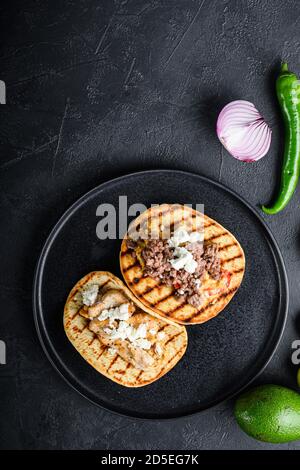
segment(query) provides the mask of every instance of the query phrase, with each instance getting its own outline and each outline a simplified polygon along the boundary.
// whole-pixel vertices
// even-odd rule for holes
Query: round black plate
[[[200,176],[179,171],[158,170],[137,173],[116,179],[101,185],[85,195],[66,212],[54,228],[45,244],[38,263],[34,286],[34,311],[37,330],[45,352],[54,366],[75,389],[96,404],[121,414],[143,418],[172,418],[191,414],[208,408],[236,394],[259,374],[270,359],[280,339],[284,326],[288,305],[288,286],[283,260],[272,234],[253,209],[237,195],[220,184]],[[96,215],[96,209],[100,203],[111,203],[117,208],[120,194],[128,196],[128,205],[135,203],[151,204],[160,203],[205,204],[205,213],[218,221],[235,235],[244,249],[246,258],[246,271],[242,285],[230,304],[215,318],[204,324],[188,327],[189,344],[185,355],[172,371],[153,384],[136,389],[122,387],[102,376],[84,361],[65,336],[62,319],[65,300],[73,285],[84,275],[93,270],[108,270],[121,277],[118,262],[120,240],[100,241],[96,236],[96,225],[100,219]]]

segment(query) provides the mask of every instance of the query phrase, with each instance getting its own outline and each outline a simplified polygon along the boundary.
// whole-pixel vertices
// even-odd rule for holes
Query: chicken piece
[[[163,350],[160,342],[156,342],[154,346],[154,350],[157,355],[160,356],[163,354]]]
[[[103,332],[105,336],[109,336],[108,335],[104,333],[103,328],[106,328],[104,327],[108,326],[108,320],[102,321],[101,321],[97,319],[94,319],[89,322],[89,329],[96,334],[100,336]],[[108,344],[103,341],[101,341],[105,344]]]
[[[83,317],[89,319],[88,307],[84,305],[85,306],[82,306],[78,313]]]
[[[131,363],[136,368],[142,370],[148,369],[149,367],[153,366],[155,359],[145,350],[136,346],[128,340],[112,339],[111,336],[104,331],[105,328],[109,328],[109,320],[101,321],[97,319],[92,319],[89,324],[89,329],[95,333],[103,344],[107,346],[113,347],[124,360]],[[144,313],[133,315],[127,322],[135,328],[136,328],[143,323],[147,323],[147,326],[155,323],[150,318],[150,321]]]
[[[114,350],[115,348],[122,359],[132,364],[136,368],[140,370],[146,370],[150,367],[154,365],[155,360],[148,352],[140,348],[136,347],[131,343],[127,340],[118,340],[113,343]]]
[[[127,322],[135,328],[136,328],[142,323],[146,324],[149,334],[152,329],[158,330],[157,329],[157,322],[156,320],[151,318],[149,315],[144,313],[139,310],[128,320],[129,321]]]
[[[141,370],[145,370],[154,365],[154,358],[146,351],[140,348],[135,347],[135,346],[130,343],[126,346],[126,350],[124,347],[124,352],[127,356],[127,360],[132,363],[134,367]],[[121,348],[119,353],[122,358],[122,353]],[[127,341],[124,342],[128,343]]]
[[[110,289],[104,293],[100,300],[93,305],[88,308],[88,318],[94,318],[99,316],[103,310],[113,308],[125,303],[129,303],[129,299],[126,296],[121,290],[115,289]],[[134,305],[131,302],[130,305],[129,311],[132,315],[135,309]]]

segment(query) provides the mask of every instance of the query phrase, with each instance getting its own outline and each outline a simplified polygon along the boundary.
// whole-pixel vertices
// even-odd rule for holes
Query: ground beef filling
[[[197,263],[197,268],[193,274],[188,273],[185,269],[175,270],[169,261],[173,256],[174,249],[168,245],[168,240],[156,239],[148,241],[146,247],[142,250],[141,254],[144,261],[144,276],[149,276],[167,285],[172,286],[176,289],[176,295],[184,296],[188,303],[196,307],[201,305],[202,299],[199,293],[199,286],[203,275],[206,271],[213,279],[219,280],[221,276],[221,268],[220,259],[218,255],[218,245],[211,243],[203,244],[199,242],[187,244],[185,248],[193,254],[193,257]],[[135,250],[137,243],[128,239],[127,244],[128,250]]]

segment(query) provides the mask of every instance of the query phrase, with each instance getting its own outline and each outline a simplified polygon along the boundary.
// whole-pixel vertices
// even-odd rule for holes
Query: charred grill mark
[[[189,222],[189,223],[185,225],[189,225],[187,226],[192,227],[193,223],[191,220],[191,217],[182,217],[182,218],[175,221],[175,222],[173,221],[170,225],[170,233],[174,232],[174,227],[180,223]]]
[[[168,325],[164,325],[158,329],[157,333],[164,331],[165,327],[166,329]]]
[[[70,320],[72,320],[76,318],[78,316],[81,309],[81,308],[76,312],[75,313],[73,316],[70,316]]]
[[[141,223],[143,220],[142,221],[138,223],[135,222],[137,221],[133,221],[132,226],[131,223],[130,223],[127,229],[127,234],[130,239],[130,235],[132,235],[132,233],[135,233],[139,231],[141,227]]]
[[[182,223],[184,222],[188,222],[188,224],[187,225],[192,228],[193,228],[194,220],[192,220],[199,216],[198,215],[198,214],[193,213],[192,215],[190,214],[189,213],[186,217],[182,217],[178,219],[176,219],[176,222],[174,222],[170,225],[171,231],[172,232],[176,223],[177,225],[180,221]]]
[[[176,223],[178,222],[176,220],[175,222],[174,214],[172,214],[172,218],[170,223],[169,232],[170,236],[174,231],[174,228]]]
[[[234,286],[236,287],[233,287],[226,292],[222,293],[217,299],[217,301],[221,299],[221,298],[225,298],[229,295],[233,294],[234,293],[238,290],[239,286]]]
[[[159,213],[162,217],[169,213],[170,213],[170,208],[166,208],[166,209],[159,212]],[[175,211],[171,208],[171,212],[174,216]]]
[[[221,228],[220,224],[215,221],[211,219],[207,216],[207,217],[209,220],[209,224],[215,227],[220,229]]]
[[[143,291],[137,293],[141,296],[143,296],[149,293],[156,288],[162,285],[161,284],[159,281],[159,283],[154,285],[155,286],[149,286]],[[127,283],[131,286],[133,286],[138,287],[139,283],[144,279],[143,277],[137,278],[139,277],[136,277],[133,279],[134,280]]]
[[[180,348],[169,360],[162,368],[159,373],[158,376],[162,374],[162,372],[166,370],[169,364],[180,354],[181,354],[185,347],[186,346],[184,346]]]
[[[131,363],[128,362],[126,365],[125,369],[117,370],[113,372],[120,375],[125,375],[128,369],[131,368]]]
[[[210,238],[206,239],[205,238],[205,242],[210,242],[215,241],[215,240],[224,236],[228,233],[227,232],[223,232],[223,233],[211,236]]]
[[[107,346],[104,346],[102,350],[100,351],[99,355],[98,355],[96,360],[99,360],[100,358],[103,354],[108,348]]]
[[[175,225],[174,218],[173,220],[170,224],[170,234],[174,231],[174,227]]]
[[[219,249],[219,253],[224,252],[222,251],[226,251],[230,248],[235,247],[233,246],[238,246],[237,243],[233,242],[234,243],[230,243],[226,245],[221,246]]]
[[[101,289],[104,289],[102,288],[110,282],[110,279],[107,279],[105,282],[100,285],[99,284],[99,289],[101,292]]]
[[[185,322],[188,322],[197,317],[203,313],[209,308],[212,306],[217,304],[221,299],[225,298],[230,295],[236,292],[239,286],[236,286],[227,291],[222,294],[221,294],[215,299],[214,299],[205,306],[197,310],[189,317],[184,319]]]
[[[112,367],[118,358],[119,356],[117,353],[116,355],[112,360],[106,371],[107,372],[109,372]]]
[[[160,286],[160,284],[157,284],[157,285],[150,287],[149,285],[142,293],[141,291],[140,295],[143,296],[150,293],[151,292],[156,288]]]
[[[137,376],[136,379],[137,382],[139,382],[139,380],[142,374],[143,374],[143,370],[141,370]]]
[[[204,228],[208,229],[210,227],[214,227],[218,228],[219,226],[215,223],[213,221],[209,220],[209,221],[206,222],[208,223],[204,223]]]
[[[77,314],[80,314],[78,315],[83,316],[85,318],[83,314],[83,312],[87,312],[88,309],[83,306],[81,306],[79,310],[78,309]]]
[[[176,335],[172,336],[165,342],[165,346],[169,343],[174,340],[179,336],[180,336],[182,332],[177,333]]]
[[[237,259],[242,258],[242,255],[240,254],[238,255],[237,255],[233,257],[223,260],[222,259],[222,264],[225,264],[229,262],[233,261]]]
[[[127,272],[133,268],[139,266],[139,262],[137,261],[136,261],[131,265],[130,265],[123,269],[123,272]]]
[[[88,328],[88,324],[86,324],[80,331],[79,329],[80,333],[81,333]]]
[[[160,211],[158,216],[159,222],[159,230],[160,232],[160,228],[162,224],[163,215],[161,211]]]
[[[70,297],[70,300],[74,298],[77,293],[79,292],[79,288],[77,288],[72,294]]]
[[[185,298],[184,298],[180,305],[178,305],[175,309],[168,311],[168,316],[169,316],[173,317],[176,313],[177,311],[182,309],[187,303]]]
[[[88,343],[88,346],[92,346],[91,345],[97,337],[95,333],[94,336],[92,340]]]
[[[125,244],[126,248],[122,250],[120,255],[122,258],[126,256],[131,254],[132,251],[133,253],[134,249],[132,248],[128,248],[127,246],[126,239],[123,240],[125,240]],[[129,236],[128,239],[130,238]]]
[[[236,274],[243,272],[245,270],[242,268],[235,270],[231,273]]]
[[[157,302],[151,303],[150,304],[151,307],[156,307],[161,303],[168,299],[168,298],[173,297],[173,293],[169,293],[171,294],[168,294],[164,297],[158,300]]]

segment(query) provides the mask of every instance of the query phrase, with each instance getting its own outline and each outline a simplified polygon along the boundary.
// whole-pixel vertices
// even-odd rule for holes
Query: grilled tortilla
[[[242,281],[245,269],[245,256],[242,248],[234,236],[216,221],[186,206],[164,204],[149,209],[140,215],[130,226],[121,246],[120,261],[121,270],[125,281],[132,292],[142,303],[146,307],[156,314],[169,321],[184,324],[196,324],[203,323],[218,315],[226,306],[237,291]],[[176,296],[174,288],[143,274],[143,261],[140,250],[133,252],[127,246],[127,239],[132,238],[132,233],[146,227],[148,232],[161,234],[164,226],[169,224],[171,230],[179,225],[183,224],[189,232],[196,231],[201,217],[204,229],[204,242],[210,242],[217,243],[219,247],[219,254],[223,276],[222,282],[214,280],[206,272],[199,291],[204,297],[200,306],[196,308],[189,304],[183,296]]]
[[[99,372],[113,381],[127,387],[139,387],[147,385],[157,380],[171,370],[184,355],[187,345],[187,333],[184,327],[171,324],[152,314],[151,310],[144,306],[117,277],[108,272],[92,272],[80,280],[72,289],[65,304],[64,315],[64,327],[67,337],[83,358]],[[158,332],[163,332],[163,338],[160,342],[161,348],[161,353],[159,357],[152,348],[146,353],[154,358],[153,366],[143,369],[134,367],[133,363],[125,359],[124,351],[113,345],[104,344],[101,340],[101,336],[90,330],[90,319],[84,317],[86,309],[83,305],[82,293],[88,285],[99,285],[99,293],[107,293],[118,290],[125,296],[128,302],[133,304],[135,308],[132,318],[135,323],[147,322]]]

